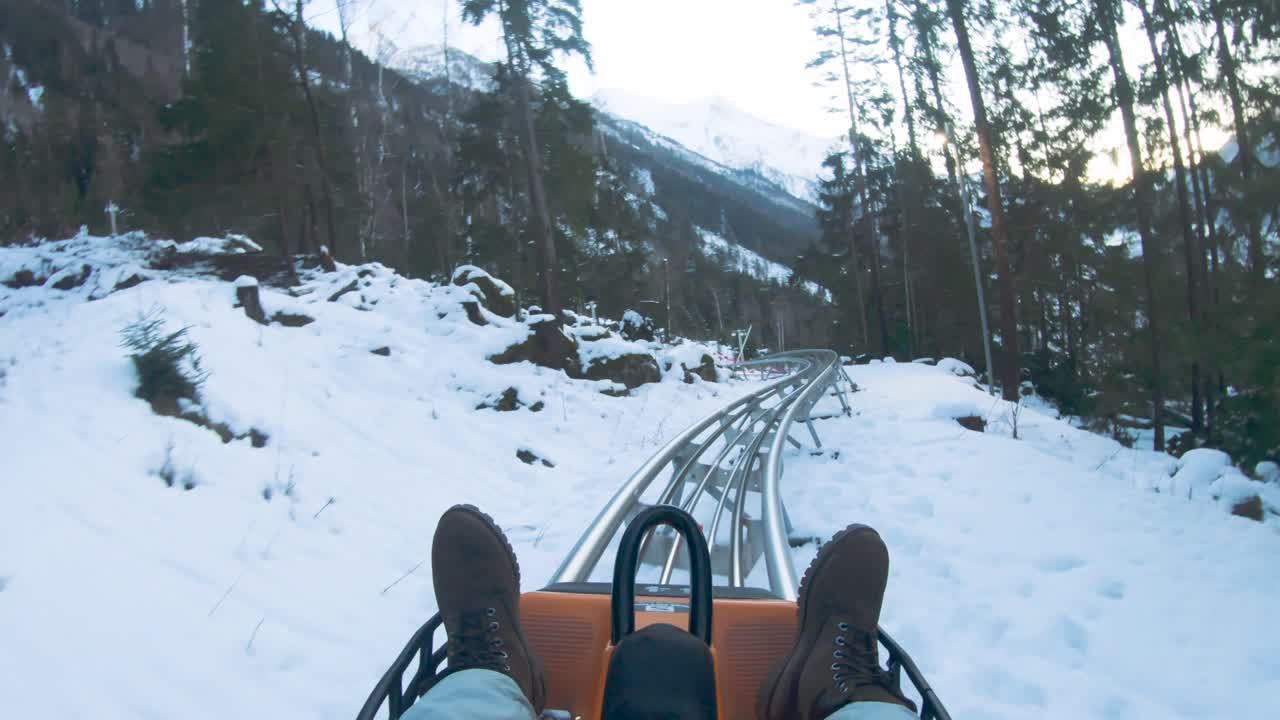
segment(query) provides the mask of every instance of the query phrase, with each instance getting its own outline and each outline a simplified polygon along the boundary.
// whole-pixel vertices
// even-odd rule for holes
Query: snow
[[[715,357],[717,351],[713,348],[701,343],[686,341],[674,346],[664,346],[659,355],[660,366],[666,371],[673,372],[673,376],[679,375],[683,380],[681,368],[693,369],[702,365],[704,356]]]
[[[507,283],[493,276],[485,270],[473,265],[463,265],[456,268],[450,279],[456,283],[463,279],[487,278],[498,290],[501,295],[505,297],[515,297],[515,290]],[[473,286],[478,291],[478,286]]]
[[[816,201],[816,184],[814,179],[829,149],[838,139],[817,137],[759,119],[735,107],[723,98],[715,97],[679,104],[649,99],[623,90],[605,89],[593,95],[592,102],[598,109],[641,124],[726,168],[754,171],[778,184],[794,197],[810,202]]]
[[[263,248],[248,237],[236,234],[229,234],[223,238],[199,237],[190,241],[173,245],[176,251],[182,254],[241,254],[262,252]]]
[[[1159,483],[1155,487],[1158,491],[1167,492],[1176,496],[1194,499],[1204,497],[1208,494],[1209,486],[1219,479],[1225,470],[1231,467],[1231,459],[1227,454],[1220,451],[1206,448],[1199,448],[1188,451],[1179,461],[1177,472],[1166,482]]]
[[[767,259],[755,252],[730,241],[717,233],[701,227],[694,228],[701,239],[705,250],[709,256],[722,258],[726,267],[755,278],[776,284],[787,284],[790,280],[793,270],[789,267]],[[811,281],[806,281],[803,286],[810,294],[830,301],[830,292]]]
[[[935,365],[940,370],[957,376],[966,377],[975,377],[977,374],[973,367],[962,361],[954,358],[944,358]]]
[[[595,362],[631,355],[652,355],[650,343],[638,341],[627,341],[615,335],[583,343],[579,346],[579,354],[581,361],[581,367],[584,372]]]
[[[1264,461],[1257,464],[1255,469],[1255,473],[1262,481],[1270,483],[1280,483],[1280,466],[1276,462],[1268,461]]]
[[[869,523],[885,537],[892,559],[882,624],[912,655],[955,718],[1063,718],[1247,717],[1272,715],[1270,698],[1280,692],[1279,629],[1267,620],[1280,596],[1280,581],[1273,569],[1280,545],[1275,514],[1264,525],[1229,515],[1226,505],[1145,491],[1152,478],[1168,477],[1171,457],[1126,448],[1025,407],[1020,412],[1018,441],[999,422],[1011,409],[960,379],[929,366],[877,364],[846,368],[862,391],[852,395],[855,418],[816,423],[827,453],[788,452],[783,494],[797,536],[826,538],[849,522]],[[992,424],[984,435],[961,429],[941,410],[978,407]],[[806,567],[817,548],[811,543],[794,551],[796,568]]]
[[[260,285],[256,277],[245,275],[237,277],[233,284],[238,289],[242,288],[257,287]]]
[[[392,66],[413,78],[424,79],[442,79],[446,76],[445,47],[437,44],[426,44],[398,54],[390,59]],[[486,63],[467,53],[451,47],[448,52],[448,74],[451,81],[458,86],[478,91],[492,91],[495,86],[493,77],[494,69],[492,64]]]
[[[293,307],[317,319],[306,327],[259,326],[234,307],[234,283],[168,274],[88,303],[86,293],[0,287],[0,431],[0,704],[6,717],[351,718],[412,629],[434,611],[428,548],[437,516],[452,503],[476,502],[500,519],[518,550],[528,590],[544,582],[616,486],[673,434],[754,386],[663,383],[642,386],[625,399],[603,396],[598,385],[524,363],[499,367],[484,360],[528,332],[521,324],[491,316],[483,329],[466,321],[463,289],[406,279],[380,266],[360,266],[329,274],[305,274],[298,298],[266,286],[260,288],[267,313]],[[248,439],[223,444],[215,434],[186,421],[160,417],[134,395],[135,374],[120,345],[119,329],[153,307],[163,308],[169,327],[188,327],[209,372],[204,405],[210,418],[243,433],[254,427],[270,436],[266,448],[253,448]],[[145,267],[145,252],[88,236],[53,248],[0,248],[0,266],[98,247],[94,276],[114,275],[126,263]],[[475,406],[514,387],[523,402],[544,401],[543,412],[479,410]],[[180,482],[190,474],[195,488],[167,487],[157,475],[168,460]],[[520,448],[554,461],[555,469],[519,461]],[[66,690],[67,662],[77,667],[74,692]],[[326,300],[354,280],[360,286],[333,303]],[[369,352],[386,345],[388,358]]]
[[[634,172],[636,181],[648,196],[652,196],[656,193],[656,188],[651,171],[645,168],[637,168]]]
[[[135,234],[0,249],[0,272],[33,266],[48,274],[80,262],[93,268],[83,287],[0,289],[0,617],[0,706],[12,717],[351,718],[410,633],[434,610],[429,545],[437,516],[455,502],[475,502],[500,521],[518,551],[526,591],[542,586],[618,484],[675,433],[757,385],[665,382],[642,386],[627,398],[605,397],[594,384],[524,363],[497,367],[484,359],[526,335],[526,325],[490,315],[484,328],[465,319],[466,290],[407,279],[378,264],[305,273],[295,296],[264,285],[260,290],[268,315],[285,308],[317,319],[306,327],[259,326],[234,307],[234,283],[147,269],[147,255],[158,243]],[[1189,453],[1180,461],[1084,432],[1031,406],[1017,409],[1018,441],[1010,438],[1014,406],[986,395],[946,359],[937,365],[880,363],[845,368],[862,390],[850,396],[853,418],[826,397],[815,411],[824,451],[787,449],[783,494],[796,537],[827,538],[852,521],[879,529],[893,557],[882,625],[912,654],[955,718],[1042,718],[1267,717],[1280,690],[1280,627],[1268,621],[1280,597],[1278,486],[1250,481],[1210,452]],[[170,327],[187,327],[210,372],[202,406],[212,421],[270,436],[263,449],[154,412],[134,394],[135,373],[119,344],[119,329],[152,308],[162,308]],[[1264,524],[1229,515],[1229,504],[1256,490],[1269,510]],[[476,409],[510,388],[543,411]],[[693,360],[698,344],[657,349],[660,362]],[[964,430],[951,419],[959,411],[988,419],[986,434]],[[1163,483],[1202,484],[1211,476],[1206,494],[1154,491]],[[113,279],[136,271],[151,281],[116,291]],[[817,548],[812,542],[793,549],[796,566],[804,569]],[[520,449],[550,460],[555,468],[519,461]],[[157,475],[167,466],[180,484],[169,488]]]

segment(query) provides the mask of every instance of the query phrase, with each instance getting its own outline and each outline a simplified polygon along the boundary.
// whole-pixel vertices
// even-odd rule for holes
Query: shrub
[[[137,397],[147,400],[158,413],[178,415],[180,410],[178,401],[183,398],[198,403],[203,384],[209,375],[202,367],[197,346],[190,339],[186,328],[171,332],[166,329],[162,310],[154,309],[123,328],[121,346],[127,349],[138,376]]]
[[[1258,463],[1280,455],[1280,399],[1280,393],[1272,393],[1260,388],[1249,388],[1238,391],[1222,400],[1216,420],[1218,437],[1215,446],[1228,453],[1244,467],[1252,467]]]

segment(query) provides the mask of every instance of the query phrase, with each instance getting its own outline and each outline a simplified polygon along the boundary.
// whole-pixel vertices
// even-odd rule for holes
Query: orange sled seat
[[[558,585],[521,597],[522,626],[544,663],[548,682],[548,709],[565,717],[586,720],[640,720],[663,717],[702,720],[753,717],[757,690],[773,661],[785,654],[794,636],[796,605],[754,590],[741,597],[713,597],[710,557],[703,534],[690,514],[670,506],[656,506],[639,513],[627,527],[619,546],[612,585]],[[645,594],[637,602],[634,582],[642,536],[659,523],[671,526],[683,537],[690,559],[690,586],[645,586]]]
[[[712,587],[711,561],[703,534],[690,514],[666,504],[642,510],[627,526],[619,546],[612,583],[563,583],[521,596],[521,622],[525,634],[545,666],[548,695],[544,717],[553,720],[647,720],[660,717],[687,720],[740,720],[754,717],[758,690],[774,662],[788,653],[795,636],[798,606],[759,589]],[[370,695],[356,720],[397,719],[424,694],[446,658],[446,646],[435,648],[433,640],[443,621],[438,614],[418,630]],[[690,585],[645,585],[638,599],[634,581],[642,536],[656,525],[669,525],[681,535],[689,552]],[[905,672],[921,698],[921,720],[951,719],[906,652],[881,629],[878,640],[889,655],[889,678],[896,687]]]
[[[524,594],[521,601],[522,628],[544,663],[548,685],[548,709],[566,711],[562,717],[602,720],[605,679],[614,648],[611,642],[610,586],[604,583],[554,585],[543,590]],[[754,718],[757,691],[773,662],[787,653],[795,636],[796,604],[777,599],[763,590],[743,588],[715,588],[710,651],[714,661],[715,683],[720,718]],[[642,586],[643,594],[635,600],[635,626],[638,631],[660,624],[673,624],[682,629],[689,627],[690,596],[689,587],[669,586]]]

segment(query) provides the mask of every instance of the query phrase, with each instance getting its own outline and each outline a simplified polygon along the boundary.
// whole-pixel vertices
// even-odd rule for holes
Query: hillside
[[[784,188],[787,193],[808,203],[817,202],[816,173],[832,146],[838,145],[838,138],[820,138],[756,118],[734,106],[725,98],[717,97],[681,104],[659,102],[617,88],[597,92],[591,99],[594,105],[609,114],[636,122],[727,168],[757,175]]]
[[[0,523],[0,704],[20,717],[350,718],[407,635],[434,609],[428,547],[437,515],[454,502],[475,502],[499,519],[519,553],[526,590],[539,588],[617,485],[667,438],[755,385],[750,381],[684,384],[676,371],[621,398],[601,394],[602,385],[525,363],[498,366],[484,359],[521,336],[520,324],[486,313],[486,327],[467,320],[468,290],[403,278],[377,264],[307,272],[293,293],[262,287],[264,308],[314,318],[306,327],[254,324],[233,303],[237,286],[195,269],[156,270],[148,263],[157,241],[82,237],[52,246],[0,249],[1,281],[24,268],[48,274],[42,284],[0,289],[0,453],[7,467]],[[877,363],[846,368],[861,390],[852,396],[855,415],[819,421],[825,452],[790,451],[783,492],[798,538],[824,538],[851,521],[871,523],[883,533],[894,559],[883,624],[911,651],[956,717],[1244,717],[1265,715],[1280,683],[1273,657],[1280,633],[1266,618],[1280,592],[1272,565],[1280,546],[1276,514],[1260,524],[1228,514],[1236,482],[1258,485],[1217,467],[1213,483],[1178,492],[1177,461],[1078,430],[1035,406],[1022,407],[1011,439],[1012,407],[980,392],[962,364]],[[189,421],[159,416],[133,393],[138,379],[120,344],[120,329],[157,307],[171,328],[187,327],[209,373],[204,402],[210,420],[267,437],[260,449],[248,437],[228,442]],[[235,239],[175,248],[176,252],[239,251]],[[75,657],[75,692],[67,692],[65,674],[30,671],[64,664]],[[951,419],[968,413],[986,417],[985,435],[963,429]],[[488,407],[510,387],[523,407],[506,413]],[[810,541],[795,549],[796,567],[804,567],[817,546]],[[1265,488],[1273,512],[1279,487]]]
[[[512,257],[513,235],[528,218],[521,183],[493,184],[518,158],[493,132],[510,133],[511,117],[493,115],[494,65],[453,50],[447,72],[440,46],[417,46],[391,56],[388,68],[320,32],[307,29],[304,55],[293,51],[291,16],[268,12],[221,15],[211,6],[192,18],[201,29],[188,76],[180,49],[181,16],[159,5],[98,22],[70,15],[60,3],[0,0],[0,73],[14,90],[0,98],[0,123],[10,129],[0,153],[0,172],[17,180],[0,188],[0,244],[71,235],[82,224],[98,232],[110,231],[107,204],[121,207],[119,230],[141,229],[177,239],[237,232],[255,237],[272,253],[314,252],[326,244],[344,261],[382,261],[413,277],[446,276],[462,261],[482,264],[533,289],[534,257]],[[786,266],[817,237],[812,208],[756,173],[725,168],[632,122],[601,115],[591,141],[549,151],[587,156],[556,162],[565,176],[551,178],[553,211],[562,219],[570,305],[580,306],[604,281],[588,277],[579,285],[573,257],[589,252],[593,233],[633,236],[646,257],[632,282],[607,281],[630,294],[622,303],[600,298],[618,314],[661,283],[658,261],[697,252],[692,226],[735,229],[731,241]],[[655,173],[658,189],[648,200],[671,222],[640,223],[625,212],[590,205],[592,177],[578,168],[599,164],[598,183],[630,184],[634,170]],[[752,277],[757,292],[779,284],[776,276]],[[308,93],[297,92],[298,62],[310,80]],[[684,333],[705,335],[707,327],[684,327]],[[635,139],[618,141],[622,123]],[[741,315],[758,315],[760,308],[742,307]],[[693,307],[695,319],[708,313]]]

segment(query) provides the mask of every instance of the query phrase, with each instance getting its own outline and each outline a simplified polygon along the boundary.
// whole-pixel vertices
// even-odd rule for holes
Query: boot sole
[[[520,624],[519,607],[513,616],[516,632],[522,644],[522,650],[532,666],[532,676],[535,681],[535,686],[532,690],[535,697],[529,699],[537,715],[545,708],[547,693],[544,668],[540,659],[529,644]],[[521,573],[519,563],[513,547],[504,532],[492,517],[475,506],[468,504],[460,504],[452,507],[447,512],[456,510],[465,512],[478,518],[500,539],[514,570],[517,583],[517,603],[519,596],[519,586],[521,579]]]
[[[804,572],[797,593],[798,617],[797,636],[790,652],[773,666],[762,685],[757,704],[757,720],[791,720],[797,717],[796,698],[799,672],[792,673],[791,681],[783,687],[782,679],[787,676],[793,662],[800,657],[800,649],[812,644],[814,638],[806,638],[803,633],[806,627],[807,613],[807,594],[818,568],[828,560],[833,549],[845,536],[862,529],[871,529],[868,525],[852,524],[835,534],[819,551]],[[809,633],[815,633],[817,629],[811,629]]]

